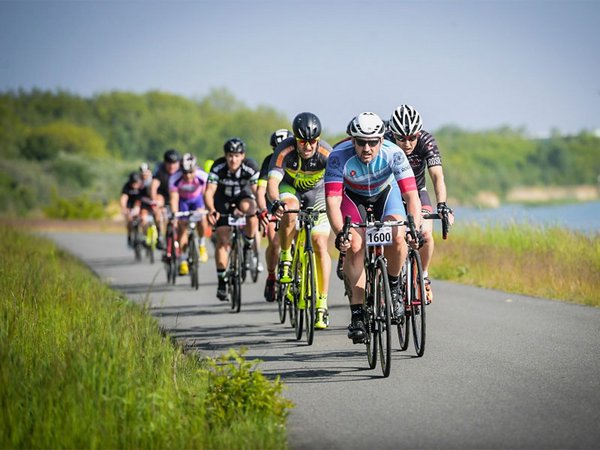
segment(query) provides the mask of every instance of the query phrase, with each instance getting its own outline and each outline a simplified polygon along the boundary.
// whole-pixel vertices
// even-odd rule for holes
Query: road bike
[[[397,331],[401,351],[407,350],[410,339],[410,331],[412,327],[412,334],[415,350],[418,357],[424,355],[426,339],[426,305],[427,307],[425,288],[421,258],[418,250],[409,245],[407,257],[402,269],[400,281],[401,285],[400,291],[401,295],[401,317],[394,317],[394,321],[397,325]],[[449,230],[448,212],[444,214],[424,214],[422,219],[440,219],[442,223],[442,237],[446,240]],[[407,219],[408,233],[416,241],[417,235],[413,219],[408,215]]]
[[[364,262],[366,281],[363,302],[363,309],[365,328],[365,335],[364,342],[366,346],[367,359],[370,369],[376,368],[377,356],[379,355],[382,372],[384,377],[388,377],[391,369],[392,333],[392,297],[387,270],[387,261],[384,255],[384,247],[393,244],[393,228],[405,226],[407,222],[394,220],[388,221],[375,220],[372,204],[366,208],[366,221],[358,223],[352,223],[350,217],[346,216],[343,228],[343,237],[347,240],[350,228],[365,228],[364,238],[365,244]],[[338,275],[345,255],[342,254],[338,266]],[[345,281],[347,296],[351,294]],[[412,220],[410,214],[408,219]]]
[[[165,266],[167,277],[167,283],[175,284],[178,273],[177,263],[180,256],[180,252],[178,240],[177,228],[175,225],[175,217],[167,206],[166,212],[167,216],[167,222],[165,234],[165,248],[163,254],[162,260]]]
[[[230,228],[230,248],[228,258],[228,264],[225,279],[226,277],[228,299],[231,304],[231,309],[235,312],[239,312],[241,308],[241,286],[246,277],[246,266],[244,254],[245,252],[244,246],[245,246],[242,229],[245,227],[247,218],[253,216],[236,214],[232,212],[228,214],[222,214],[221,217],[226,217]],[[236,205],[232,204],[229,210],[235,211]]]
[[[306,329],[306,340],[308,345],[312,345],[314,338],[314,328],[316,316],[317,285],[316,260],[312,240],[312,230],[320,215],[326,212],[325,208],[318,210],[311,207],[292,210],[285,210],[284,214],[297,214],[297,219],[296,227],[298,231],[292,248],[293,256],[291,266],[292,281],[288,283],[279,282],[280,289],[277,296],[280,319],[283,323],[285,319],[285,308],[289,309],[291,323],[295,330],[295,336],[298,341],[302,338],[303,330]]]
[[[187,259],[191,281],[191,287],[197,290],[199,286],[198,274],[200,262],[199,257],[199,239],[196,231],[197,227],[197,222],[201,221],[203,216],[208,212],[204,211],[198,210],[196,211],[192,211],[178,212],[174,214],[175,218],[186,221],[186,230],[188,238],[187,243]]]

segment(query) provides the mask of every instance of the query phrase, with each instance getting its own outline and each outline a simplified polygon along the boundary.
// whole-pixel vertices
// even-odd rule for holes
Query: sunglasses
[[[318,142],[320,138],[310,139],[302,139],[296,138],[296,141],[301,145],[308,145],[306,144],[314,145]]]
[[[357,138],[355,140],[356,145],[362,147],[366,147],[364,146],[368,145],[372,148],[378,145],[381,141],[380,139],[374,140],[365,140]]]
[[[417,139],[418,138],[418,134],[406,136],[401,136],[397,134],[395,134],[395,139],[401,142],[407,141],[407,140],[411,142]]]

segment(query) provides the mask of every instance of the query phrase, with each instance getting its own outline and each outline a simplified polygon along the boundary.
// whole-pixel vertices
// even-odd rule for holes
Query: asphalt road
[[[261,358],[260,370],[269,377],[280,375],[287,387],[285,395],[297,404],[288,420],[289,444],[292,449],[533,449],[600,448],[600,309],[434,281],[434,303],[428,308],[428,332],[425,356],[417,359],[412,344],[406,352],[394,351],[390,378],[382,378],[380,367],[368,370],[364,345],[354,345],[345,337],[350,315],[341,284],[333,274],[329,297],[331,328],[316,333],[313,346],[296,340],[288,323],[280,325],[275,305],[263,301],[264,273],[256,284],[243,284],[242,312],[232,314],[228,304],[216,300],[216,277],[213,258],[200,269],[200,290],[192,291],[188,277],[179,277],[176,286],[167,285],[165,272],[161,264],[135,263],[122,234],[48,233],[59,245],[83,260],[100,278],[137,302],[149,302],[151,312],[174,337],[185,341],[186,348],[215,356],[232,347],[247,347],[247,358]]]

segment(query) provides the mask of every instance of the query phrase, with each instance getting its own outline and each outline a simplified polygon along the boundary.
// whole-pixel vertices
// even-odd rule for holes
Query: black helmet
[[[224,143],[224,152],[227,153],[245,153],[246,151],[246,144],[241,139],[237,138],[232,138],[230,139]]]
[[[174,149],[169,149],[164,153],[163,158],[164,162],[176,162],[180,160],[180,156],[178,152]]]
[[[129,176],[129,183],[132,184],[140,182],[142,182],[142,176],[140,172],[138,171],[134,171],[136,172],[131,172]]]
[[[270,138],[270,144],[273,149],[281,142],[284,140],[293,136],[292,132],[286,129],[279,129],[272,133],[272,134]]]
[[[318,138],[322,132],[320,119],[315,114],[308,112],[303,112],[296,116],[293,121],[293,130],[295,138],[309,140]]]

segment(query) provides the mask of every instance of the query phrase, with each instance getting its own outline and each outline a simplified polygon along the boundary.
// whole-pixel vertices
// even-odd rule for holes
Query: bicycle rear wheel
[[[135,261],[139,262],[142,260],[142,256],[143,244],[140,229],[140,227],[139,223],[134,226],[133,235],[133,242],[135,258]]]
[[[413,339],[416,353],[419,357],[423,355],[425,349],[426,333],[426,312],[425,301],[426,297],[420,256],[417,251],[409,251],[409,257],[411,260],[411,270],[410,274],[411,280],[411,296],[410,301],[411,319],[413,333]]]
[[[391,369],[391,351],[392,347],[391,318],[391,293],[388,279],[386,263],[382,258],[378,258],[375,270],[375,294],[374,298],[375,320],[376,325],[375,330],[379,346],[379,354],[382,371],[384,377],[388,377]]]
[[[412,282],[410,278],[405,275],[410,272],[410,258],[407,257],[404,268],[402,269],[401,280],[401,284],[402,288],[400,293],[401,297],[400,301],[401,303],[401,315],[398,319],[399,321],[397,325],[397,332],[401,351],[407,350],[410,338],[410,313],[408,309],[408,300]]]
[[[303,275],[303,287],[302,292],[304,295],[305,302],[306,334],[307,344],[312,345],[314,338],[315,312],[316,300],[317,296],[316,289],[315,256],[313,252],[304,252],[305,264],[305,269]]]

